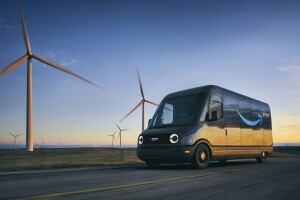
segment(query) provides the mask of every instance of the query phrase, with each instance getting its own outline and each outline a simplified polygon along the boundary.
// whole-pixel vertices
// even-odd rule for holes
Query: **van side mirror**
[[[209,113],[207,112],[205,116],[205,121],[208,122],[209,120]]]
[[[148,126],[149,126],[151,122],[151,117],[148,121]]]
[[[218,119],[218,115],[217,111],[212,111],[211,115],[212,113],[212,119],[210,120],[214,121],[217,121]]]

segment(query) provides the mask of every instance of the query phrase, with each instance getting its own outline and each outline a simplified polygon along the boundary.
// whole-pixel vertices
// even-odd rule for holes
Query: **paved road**
[[[0,199],[94,199],[150,199],[154,200],[165,199],[202,199],[206,198],[213,199],[290,199],[300,200],[300,159],[269,159],[267,163],[259,164],[254,160],[246,160],[232,161],[224,165],[217,163],[212,163],[208,169],[202,170],[195,170],[186,165],[169,165],[160,167],[156,169],[150,169],[144,165],[140,165],[118,168],[102,168],[89,170],[62,172],[40,173],[33,174],[29,173],[14,175],[0,175]]]

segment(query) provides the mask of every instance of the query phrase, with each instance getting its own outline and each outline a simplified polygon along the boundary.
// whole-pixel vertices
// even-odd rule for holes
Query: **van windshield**
[[[172,98],[166,99],[163,100],[156,111],[150,123],[148,128],[159,128],[167,126],[173,126],[184,125],[189,124],[193,122],[196,116],[199,111],[199,108],[201,104],[205,98],[205,94],[192,94],[194,95],[190,95]]]

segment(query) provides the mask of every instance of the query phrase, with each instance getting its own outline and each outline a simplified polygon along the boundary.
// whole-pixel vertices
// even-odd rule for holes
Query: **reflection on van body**
[[[252,158],[256,158],[258,162],[265,162],[268,156],[273,150],[271,115],[269,105],[260,101],[245,96],[217,86],[205,86],[168,94],[161,102],[149,124],[148,128],[140,134],[138,141],[137,156],[151,166],[155,166],[161,163],[191,163],[197,168],[206,168],[211,160],[225,162],[231,159]]]

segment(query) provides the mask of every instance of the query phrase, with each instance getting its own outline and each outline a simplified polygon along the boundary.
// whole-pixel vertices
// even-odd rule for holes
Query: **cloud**
[[[300,65],[295,65],[291,64],[289,65],[285,65],[278,67],[278,71],[280,71],[286,73],[288,76],[287,84],[288,83],[290,84],[289,91],[292,95],[292,98],[295,98],[300,101]],[[299,106],[300,108],[300,104],[298,101]]]
[[[78,74],[78,60],[73,58],[68,58],[68,57],[65,53],[65,51],[60,49],[60,50],[43,49],[37,54],[39,55],[46,59],[51,61],[77,74]],[[59,87],[57,90],[61,92],[64,92],[70,89],[75,87],[72,81],[68,80],[70,79],[65,77],[69,77],[69,75],[67,76],[63,76],[60,80],[62,87]],[[41,62],[37,62],[41,65],[47,66],[45,67],[49,69],[51,68],[47,65]]]
[[[294,130],[298,130],[300,134],[300,125],[296,124],[289,124],[287,125],[282,125],[281,128],[283,129]]]
[[[3,31],[8,32],[14,29],[15,27],[15,26],[7,24],[5,20],[2,18],[0,18],[0,30],[5,30]]]
[[[75,69],[78,62],[78,60],[74,59],[69,59],[65,56],[63,51],[61,50],[55,51],[47,49],[48,50],[44,50],[41,55],[42,56],[45,58],[50,60],[66,68],[71,67],[73,69]]]
[[[285,66],[281,66],[277,69],[280,71],[287,72],[295,73],[293,72],[300,73],[300,65],[283,65]]]

